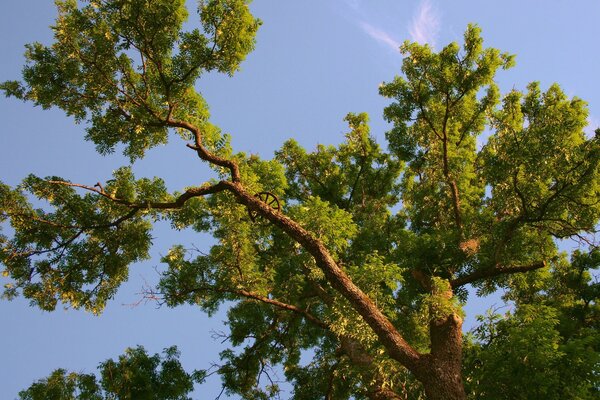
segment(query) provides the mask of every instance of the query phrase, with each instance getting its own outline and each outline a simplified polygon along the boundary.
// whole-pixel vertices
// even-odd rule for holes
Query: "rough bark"
[[[285,232],[304,247],[314,258],[318,266],[322,269],[331,285],[349,300],[355,309],[373,330],[386,348],[390,356],[411,371],[424,386],[428,399],[433,400],[445,399],[450,400],[466,400],[461,371],[462,347],[462,319],[457,314],[452,314],[440,320],[432,321],[430,326],[431,344],[431,354],[421,355],[409,345],[398,331],[367,295],[358,288],[337,264],[322,243],[294,221],[282,214],[275,211],[255,197],[246,192],[241,184],[232,182],[224,182],[236,196],[241,203],[258,212]],[[380,392],[372,394],[383,396],[379,399],[394,398],[391,393]],[[452,297],[453,293],[449,291],[446,296]]]
[[[379,338],[392,358],[409,368],[416,368],[421,355],[409,345],[389,320],[365,293],[358,288],[338,265],[320,240],[314,237],[297,223],[283,214],[275,211],[267,205],[246,191],[240,183],[222,181],[237,198],[239,202],[254,210],[280,228],[301,245],[311,254],[331,285],[344,296],[372,329]]]
[[[452,314],[442,319],[431,321],[430,327],[431,353],[423,357],[426,365],[425,370],[429,372],[417,378],[423,383],[428,400],[464,400],[466,397],[462,380],[462,319],[456,314]]]

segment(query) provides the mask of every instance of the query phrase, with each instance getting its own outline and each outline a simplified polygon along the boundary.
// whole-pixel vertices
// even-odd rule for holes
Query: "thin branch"
[[[360,166],[359,170],[357,174],[353,185],[351,189],[349,197],[347,203],[347,209],[350,209],[355,191],[364,168],[366,160],[366,157],[363,157]]]
[[[91,186],[64,181],[59,181],[49,180],[48,183],[80,188],[96,193],[114,202],[137,210],[142,209],[180,209],[190,198],[199,197],[220,192],[228,189],[228,186],[222,182],[212,185],[208,184],[198,187],[188,189],[173,202],[133,202],[117,198],[105,191],[99,183],[95,186]]]
[[[128,213],[109,223],[85,226],[69,225],[63,225],[31,215],[19,214],[19,216],[24,216],[41,223],[60,228],[67,229],[77,229],[76,233],[66,240],[61,242],[56,241],[57,245],[54,247],[44,250],[31,250],[18,253],[16,252],[11,255],[11,258],[17,257],[29,257],[35,255],[40,255],[55,252],[62,249],[61,253],[58,258],[60,258],[68,246],[84,233],[89,230],[94,229],[105,229],[118,226],[123,222],[133,217],[138,210],[134,209]]]
[[[312,180],[318,184],[325,193],[329,195],[333,200],[334,196],[331,193],[330,189],[321,181],[316,173],[312,173],[310,177],[300,166],[295,158],[291,157],[288,160],[292,163],[296,170],[298,175],[305,180],[308,187]],[[319,168],[315,165],[314,169],[316,172]]]
[[[449,170],[448,147],[447,124],[449,116],[448,94],[446,97],[446,107],[445,114],[443,119],[442,134],[443,165],[443,174],[450,188],[455,222],[460,236],[462,237],[462,221],[460,207],[460,200],[458,187],[456,182],[451,175]]]
[[[435,127],[431,121],[428,117],[423,104],[419,95],[422,85],[422,80],[419,80],[417,91],[415,94],[415,100],[417,101],[420,112],[423,119],[428,125],[437,138],[441,140],[442,138],[435,128]]]
[[[514,173],[512,179],[515,192],[519,198],[523,209],[523,211],[520,215],[527,216],[529,215],[528,205],[524,195],[519,188],[518,175],[519,169],[517,168]]]
[[[400,395],[388,388],[385,383],[385,377],[379,371],[372,355],[369,354],[360,342],[355,339],[347,337],[341,337],[339,350],[356,366],[360,368],[361,374],[367,390],[366,396],[370,399],[376,400],[393,399],[401,399]]]
[[[329,325],[316,317],[307,311],[300,308],[294,305],[288,304],[278,300],[273,299],[242,289],[223,289],[212,287],[200,287],[187,290],[188,293],[205,292],[225,293],[238,295],[250,299],[256,300],[263,303],[271,305],[283,310],[290,311],[303,317],[309,321],[322,328],[329,330]],[[154,295],[157,293],[149,292],[150,295]]]

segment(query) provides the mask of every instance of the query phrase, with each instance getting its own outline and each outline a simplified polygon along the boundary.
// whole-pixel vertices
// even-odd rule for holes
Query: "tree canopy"
[[[251,15],[245,0],[200,0],[196,27],[183,26],[189,16],[183,0],[59,1],[53,44],[28,44],[22,80],[0,83],[4,94],[47,108],[57,107],[86,127],[85,139],[93,142],[101,155],[121,150],[133,163],[155,146],[178,139],[214,170],[214,180],[170,193],[162,178],[135,177],[131,165],[118,167],[109,182],[73,183],[66,177],[29,175],[16,188],[0,183],[0,222],[11,225],[9,235],[0,236],[0,262],[11,282],[5,285],[4,298],[25,297],[41,309],[52,311],[59,305],[100,313],[127,277],[130,265],[149,256],[153,223],[167,220],[174,230],[190,229],[211,234],[217,241],[205,254],[174,245],[161,260],[165,265],[158,286],[147,293],[172,308],[187,302],[210,314],[226,304],[231,348],[222,352],[219,372],[225,392],[248,398],[273,398],[281,388],[269,378],[269,368],[280,367],[293,387],[293,399],[333,399],[596,398],[599,388],[598,284],[592,275],[600,265],[600,253],[592,237],[600,218],[600,131],[586,136],[587,103],[565,94],[557,84],[543,90],[537,82],[501,95],[494,78],[498,70],[513,67],[513,56],[484,46],[479,27],[468,26],[462,46],[453,42],[437,52],[427,45],[405,42],[400,49],[404,56],[401,74],[380,86],[380,94],[391,100],[383,113],[390,126],[385,147],[372,137],[366,113],[347,114],[348,131],[342,144],[307,151],[291,138],[270,160],[233,151],[228,136],[212,123],[197,78],[210,71],[233,75],[253,47],[260,21]],[[185,399],[203,372],[184,373],[173,348],[151,358],[139,347],[101,365],[101,378],[58,370],[21,393],[21,398],[136,398],[146,391],[161,399]],[[482,317],[478,328],[463,338],[462,318],[470,284],[479,296],[502,289],[515,310]],[[570,255],[558,250],[557,239],[575,238],[589,246]]]
[[[179,354],[176,347],[165,349],[164,356],[157,354],[150,357],[142,346],[125,350],[125,354],[119,357],[118,361],[108,360],[100,364],[101,375],[99,383],[94,374],[74,373],[68,373],[62,369],[55,370],[49,377],[36,382],[27,389],[19,393],[21,400],[56,400],[75,399],[90,400],[113,399],[142,399],[171,400],[188,399],[187,394],[192,391],[194,382],[202,382],[204,378],[204,373],[199,371],[188,374],[182,368],[178,360]]]

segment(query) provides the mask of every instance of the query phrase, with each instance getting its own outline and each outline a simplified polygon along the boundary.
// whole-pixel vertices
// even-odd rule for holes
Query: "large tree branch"
[[[196,151],[201,159],[230,170],[232,181],[222,181],[217,184],[219,190],[228,189],[236,196],[239,202],[267,219],[280,228],[312,255],[318,265],[323,271],[331,285],[344,296],[380,339],[392,358],[411,369],[419,369],[420,354],[406,342],[403,337],[384,314],[362,290],[352,282],[348,276],[337,264],[322,242],[290,218],[275,210],[252,194],[248,193],[240,182],[240,173],[238,165],[235,161],[216,156],[206,149],[202,143],[202,134],[199,128],[192,124],[185,121],[169,120],[165,121],[168,126],[186,129],[194,135],[195,145],[187,145]]]
[[[314,258],[319,266],[324,272],[331,285],[345,297],[373,330],[389,353],[392,358],[411,369],[417,368],[420,357],[419,353],[410,346],[389,320],[363,291],[354,284],[348,276],[337,264],[322,242],[316,238],[297,223],[269,206],[256,197],[247,192],[239,182],[222,181],[214,185],[210,185],[189,189],[173,202],[160,203],[156,202],[148,202],[136,203],[116,198],[107,192],[99,185],[95,187],[62,181],[49,181],[50,183],[82,188],[96,193],[119,204],[136,209],[168,209],[181,208],[185,202],[191,198],[219,192],[225,190],[231,191],[238,199],[240,203],[257,212],[280,228],[293,239],[303,246]]]
[[[102,187],[94,187],[61,181],[50,181],[53,183],[82,188],[99,194],[117,203],[130,207],[141,209],[167,209],[180,208],[190,198],[218,192],[225,190],[229,190],[235,195],[239,202],[276,225],[311,254],[331,285],[346,298],[358,313],[373,330],[391,357],[411,370],[421,370],[420,355],[403,337],[384,314],[362,290],[354,284],[347,274],[338,265],[322,242],[290,218],[275,210],[252,194],[247,192],[240,182],[240,172],[236,162],[216,156],[207,150],[202,144],[202,136],[199,128],[187,122],[171,120],[166,122],[169,126],[182,128],[191,132],[195,138],[195,146],[187,145],[197,151],[201,159],[229,169],[232,176],[232,181],[222,181],[214,185],[210,185],[189,189],[173,202],[163,203],[151,202],[137,203],[119,199],[104,191]]]
[[[540,261],[532,264],[515,266],[503,266],[498,264],[491,268],[477,270],[469,274],[458,277],[450,281],[451,286],[453,289],[471,283],[484,279],[507,274],[512,274],[540,269],[546,267],[546,261]]]
[[[290,218],[273,209],[259,199],[247,192],[239,182],[223,182],[236,197],[240,203],[255,211],[281,229],[311,254],[331,285],[346,298],[379,338],[391,357],[410,369],[418,369],[421,355],[409,345],[384,314],[362,290],[356,286],[344,271],[340,268],[322,242]]]

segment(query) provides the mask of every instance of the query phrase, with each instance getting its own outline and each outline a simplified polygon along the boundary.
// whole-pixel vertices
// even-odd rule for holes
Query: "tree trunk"
[[[426,395],[428,400],[465,400],[466,396],[461,376],[460,367],[457,371],[454,365],[450,365],[440,362],[438,362],[434,369],[435,371],[429,378],[422,381],[424,386]]]
[[[465,400],[466,396],[462,379],[462,319],[456,314],[452,314],[441,320],[435,320],[430,323],[431,351],[425,360],[423,373],[419,375],[420,380],[423,384],[428,400]]]

